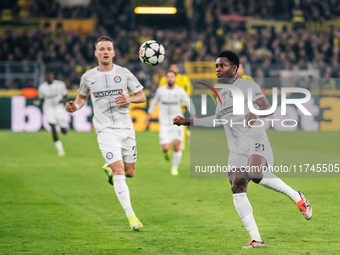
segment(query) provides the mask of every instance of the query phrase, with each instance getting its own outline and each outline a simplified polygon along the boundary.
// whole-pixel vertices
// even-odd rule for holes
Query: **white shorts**
[[[57,105],[59,106],[51,107],[44,107],[43,110],[44,114],[46,119],[49,124],[58,125],[63,128],[67,128],[68,127],[66,119],[66,113],[63,105]]]
[[[248,163],[248,160],[249,156],[254,155],[254,154],[259,155],[266,159],[267,163],[267,166],[273,166],[274,161],[273,152],[269,143],[254,143],[249,149],[248,153],[246,154],[230,153],[229,156],[228,162],[228,166],[236,168],[246,167]]]
[[[108,127],[98,132],[97,137],[99,147],[105,160],[108,165],[113,163],[119,160],[121,160],[126,163],[132,163],[136,162],[137,158],[137,153],[135,135],[135,131],[132,129],[122,129],[112,128]]]
[[[177,126],[173,125],[175,126],[160,126],[159,135],[159,142],[161,145],[164,144],[169,144],[173,143],[174,140],[178,140],[181,141],[183,140],[184,132],[184,127],[182,126]]]

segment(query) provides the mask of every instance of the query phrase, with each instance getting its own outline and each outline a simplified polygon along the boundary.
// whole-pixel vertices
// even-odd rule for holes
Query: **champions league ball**
[[[140,46],[139,53],[139,57],[142,63],[149,66],[154,66],[158,65],[163,62],[164,58],[165,51],[163,45],[158,42],[154,40],[150,40],[145,42]]]

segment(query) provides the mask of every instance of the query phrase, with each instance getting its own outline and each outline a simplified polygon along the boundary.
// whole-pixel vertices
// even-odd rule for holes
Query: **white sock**
[[[253,216],[253,211],[250,203],[247,197],[246,193],[236,193],[238,194],[233,194],[233,199],[235,208],[239,215],[243,223],[251,237],[252,240],[261,241],[262,241],[261,237],[258,230],[255,220]]]
[[[57,148],[58,152],[58,154],[62,156],[63,154],[64,156],[64,151],[62,143],[59,139],[58,141],[55,142],[55,147]]]
[[[177,170],[181,160],[182,156],[182,151],[177,151],[179,152],[173,152],[172,157],[173,157],[172,160],[172,169],[176,169]]]
[[[114,176],[113,177],[114,185],[114,189],[117,197],[120,203],[125,211],[127,217],[128,217],[132,214],[134,214],[134,212],[131,205],[129,189],[126,183],[126,179],[125,175],[116,175]]]
[[[276,191],[284,194],[287,196],[296,203],[297,202],[301,200],[301,198],[298,192],[293,189],[281,180],[281,179],[271,172],[265,172],[264,171],[262,180],[259,183],[259,184],[264,186],[264,187],[272,189]]]

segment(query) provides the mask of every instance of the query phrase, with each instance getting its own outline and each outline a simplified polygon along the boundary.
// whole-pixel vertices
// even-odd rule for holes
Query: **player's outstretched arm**
[[[71,101],[67,102],[65,108],[65,110],[72,113],[78,110],[84,106],[86,102],[87,98],[88,97],[80,94],[78,94],[76,99],[75,102]]]
[[[147,115],[144,121],[145,126],[148,126],[150,121],[151,115],[152,114],[147,114]]]
[[[190,126],[192,122],[192,119],[185,119],[182,117],[180,116],[178,116],[174,118],[173,121],[173,125],[182,126],[180,125],[186,126]]]

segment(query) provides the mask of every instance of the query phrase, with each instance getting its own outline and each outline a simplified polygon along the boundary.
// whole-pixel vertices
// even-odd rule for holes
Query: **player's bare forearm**
[[[259,109],[257,110],[267,110],[271,108],[271,106],[269,102],[267,101],[266,97],[262,97],[258,99],[254,102],[259,106]],[[273,114],[269,114],[267,115],[261,115],[258,117],[264,118],[269,116]]]
[[[148,126],[150,121],[151,115],[152,114],[147,114],[146,119],[145,117],[144,123],[147,127]]]
[[[88,97],[80,94],[78,94],[76,99],[75,102],[71,101],[67,102],[65,106],[65,110],[72,113],[78,110],[84,106],[86,102],[87,98]],[[78,104],[79,108],[77,106]]]
[[[132,96],[131,97],[127,96],[120,91],[119,92],[120,96],[116,97],[115,102],[117,104],[120,106],[123,106],[132,103],[141,103],[147,100],[143,91],[143,89]]]
[[[263,115],[258,116],[253,113],[249,112],[245,117],[246,120],[249,128],[253,125],[256,119],[261,117],[262,118],[263,118],[267,117],[273,114]],[[255,102],[259,107],[258,111],[259,110],[267,110],[271,108],[271,106],[270,104],[265,97],[264,97],[257,99]]]
[[[184,119],[183,117],[179,116],[178,116],[174,118],[173,121],[173,125],[181,126],[181,125],[185,126],[189,126],[192,125],[192,119]]]
[[[143,90],[142,90],[138,92],[137,93],[130,97],[130,102],[133,103],[141,103],[146,101],[146,98]]]

